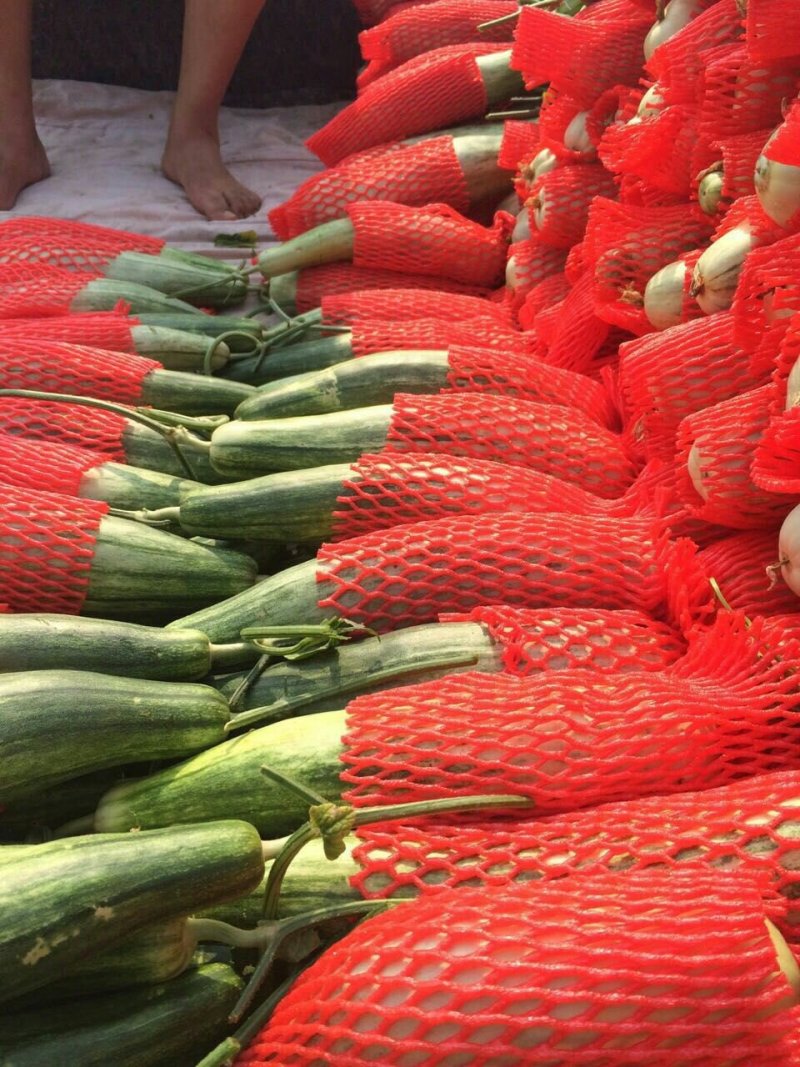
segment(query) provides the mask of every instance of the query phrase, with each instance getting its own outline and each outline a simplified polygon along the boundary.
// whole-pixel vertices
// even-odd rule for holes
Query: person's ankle
[[[9,210],[13,208],[20,193],[27,187],[47,178],[51,173],[49,161],[45,150],[36,132],[21,134],[16,129],[4,138],[0,130],[0,210]]]

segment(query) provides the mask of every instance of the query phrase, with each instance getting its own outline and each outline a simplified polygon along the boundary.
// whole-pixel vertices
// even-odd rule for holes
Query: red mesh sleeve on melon
[[[787,32],[787,26],[797,26],[800,22],[800,2],[796,0],[753,0],[752,4],[748,0],[745,17],[745,40],[749,56],[754,60],[769,61],[779,60],[800,55],[800,40],[795,33]]]
[[[466,611],[480,604],[505,604],[527,607],[573,606],[657,610],[663,605],[664,583],[657,561],[661,535],[652,521],[557,514],[531,515],[508,513],[459,516],[395,527],[334,545],[323,545],[319,551],[317,579],[320,607],[381,631],[435,620],[442,611]]]
[[[508,328],[504,329],[491,319],[477,319],[466,323],[446,321],[442,319],[426,318],[402,322],[379,320],[359,320],[352,325],[351,344],[354,356],[401,349],[445,349],[453,345],[479,345],[496,349],[512,349],[523,346],[527,349],[530,345],[523,335]]]
[[[353,264],[363,269],[390,270],[405,274],[430,275],[480,287],[493,288],[501,284],[513,220],[509,214],[498,213],[491,228],[469,220],[445,204],[431,204],[421,208],[378,201],[356,203],[347,208],[354,232]]]
[[[438,452],[532,468],[577,484],[603,498],[618,498],[633,481],[636,471],[618,435],[600,425],[581,411],[549,403],[472,393],[443,393],[435,396],[396,395],[393,403],[394,411],[387,439],[386,450],[406,453]]]
[[[566,250],[582,240],[588,219],[590,206],[595,197],[615,198],[616,188],[613,175],[598,163],[565,165],[547,173],[537,180],[527,206],[532,234],[536,234],[542,242]]]
[[[435,6],[419,5],[393,13],[376,27],[363,31],[358,37],[363,60],[378,60],[396,65],[423,53],[448,45],[475,41],[512,42],[514,23],[511,19],[479,31],[477,26],[516,12],[519,6],[512,0],[438,0]]]
[[[601,383],[590,380],[584,375],[543,363],[524,351],[498,351],[472,345],[450,345],[449,350],[449,364],[448,385],[451,390],[495,393],[525,400],[544,401],[581,410],[602,425],[613,428],[618,426],[618,414],[607,391]]]
[[[507,310],[501,306],[473,296],[433,290],[421,295],[419,291],[409,288],[397,287],[392,290],[357,290],[323,296],[321,307],[325,323],[337,325],[351,325],[362,320],[405,321],[421,317],[451,321],[465,321],[486,320],[505,328],[511,328],[511,319]]]
[[[579,486],[544,473],[486,460],[461,458],[435,453],[412,455],[385,453],[378,455],[363,455],[352,467],[352,473],[343,481],[333,517],[333,540],[340,541],[402,524],[422,522],[457,514],[468,515],[514,511],[544,513],[556,511],[584,515],[608,515],[614,505]]]
[[[754,175],[755,165],[763,147],[770,135],[771,129],[767,128],[752,132],[748,132],[719,139],[719,148],[723,165],[723,196],[731,200],[746,196],[751,196],[754,192]]]
[[[578,280],[563,300],[543,310],[537,315],[536,330],[545,346],[541,359],[549,366],[561,368],[578,373],[588,373],[605,342],[610,336],[610,325],[596,315],[591,291],[592,279],[587,273]]]
[[[504,123],[503,132],[503,137],[498,158],[498,163],[501,168],[515,172],[522,162],[532,159],[538,151],[540,146],[540,135],[538,123],[534,121],[508,120]]]
[[[412,205],[443,201],[464,214],[470,207],[469,189],[453,145],[453,139],[450,135],[437,137],[412,145],[391,145],[360,155],[315,175],[303,182],[287,200],[269,212],[269,222],[280,240],[287,240],[326,221],[346,217],[348,204],[365,200],[385,200]]]
[[[0,397],[0,432],[21,436],[35,440],[56,440],[100,453],[106,458],[125,463],[126,457],[123,445],[123,436],[128,424],[124,417],[112,412],[94,409],[88,419],[86,407],[66,403],[42,401],[19,398]]]
[[[635,672],[605,676],[585,667],[521,677],[504,674],[466,673],[354,698],[348,705],[342,764],[343,799],[357,807],[379,806],[495,792],[529,797],[538,814],[557,813],[633,797],[719,786],[740,778],[797,766],[793,740],[794,673],[800,665],[796,641],[771,642],[757,619],[749,630],[741,616],[720,616],[712,629],[693,638],[687,659],[662,672]]]
[[[671,460],[675,452],[678,426],[684,417],[764,384],[764,376],[752,375],[747,353],[734,342],[734,317],[727,311],[625,343],[620,348],[619,382],[629,423],[640,420],[644,435],[642,444],[646,455]]]
[[[737,43],[741,36],[741,19],[736,0],[718,0],[655,50],[647,64],[647,69],[653,80],[658,82],[670,104],[694,104],[702,90],[700,79],[703,74],[706,52],[718,46]]]
[[[329,167],[362,149],[469,121],[483,116],[488,108],[487,94],[475,58],[505,49],[503,44],[473,44],[465,46],[449,46],[410,60],[365,88],[358,98],[346,106],[323,127],[306,141],[307,148]]]
[[[765,492],[752,482],[750,470],[757,444],[768,426],[772,386],[763,386],[719,403],[688,416],[679,425],[676,440],[676,459],[681,475],[679,491],[693,513],[703,519],[737,529],[774,528],[797,501],[793,496]],[[690,453],[693,446],[706,498],[702,498],[693,486],[688,469]]]
[[[540,239],[537,234],[531,237],[514,242],[509,249],[509,260],[513,257],[514,271],[514,287],[506,289],[508,305],[514,315],[518,317],[525,300],[532,289],[555,274],[562,275],[566,257],[566,250],[549,245]]]
[[[374,917],[333,945],[302,974],[266,1025],[236,1060],[237,1065],[361,1064],[378,1060],[392,1067],[420,1064],[582,1064],[602,1067],[740,1064],[786,1067],[795,1061],[800,1011],[778,966],[765,917],[781,922],[788,910],[757,872],[716,872],[690,869],[618,875],[606,873],[537,885],[515,885],[500,893],[481,887],[411,901]]]
[[[635,83],[640,76],[643,63],[643,43],[653,16],[632,4],[622,4],[615,0],[600,0],[582,12],[582,18],[569,18],[534,7],[524,7],[520,12],[512,58],[514,68],[520,70],[529,88],[548,82],[586,108],[590,107],[602,92],[620,83]]]
[[[703,83],[697,118],[697,126],[700,137],[708,141],[720,140],[727,136],[746,133],[777,125],[782,119],[781,107],[783,99],[796,95],[799,79],[796,64],[793,60],[777,60],[767,64],[749,58],[745,44],[728,44],[711,50],[703,56]]]
[[[593,125],[591,133],[587,119],[585,123],[586,135],[595,147],[585,151],[578,151],[567,148],[565,144],[565,134],[572,120],[582,112],[588,111],[572,98],[551,88],[545,95],[540,112],[539,121],[540,144],[542,148],[547,148],[563,163],[582,163],[589,162],[596,158],[595,148],[597,143],[592,140],[592,132],[596,132],[597,127]]]
[[[755,484],[769,493],[792,494],[796,497],[800,494],[800,408],[795,407],[772,418],[756,448],[750,473]]]
[[[571,608],[551,609],[529,609],[504,606],[481,606],[468,613],[441,616],[441,622],[462,621],[477,622],[486,627],[494,641],[503,647],[503,670],[518,676],[527,676],[546,671],[561,671],[576,668],[590,668],[593,672],[605,674],[621,672],[661,670],[673,663],[686,652],[685,642],[673,628],[639,611]]]
[[[157,255],[165,245],[162,239],[67,219],[24,216],[11,218],[0,224],[0,263],[22,262],[41,263],[82,271],[100,271],[123,251],[134,251]]]
[[[17,339],[8,338],[0,341],[0,378],[6,388],[38,390],[57,393],[87,396],[123,404],[137,404],[141,399],[143,380],[154,370],[163,369],[159,362],[128,353],[112,352],[83,345],[57,341]]]
[[[34,440],[0,432],[0,483],[7,486],[17,486],[24,489],[59,493],[69,496],[77,496],[83,473],[107,461],[107,457],[85,448],[52,440]]]
[[[444,278],[430,275],[404,273],[385,269],[363,268],[348,262],[340,262],[307,268],[298,272],[295,303],[299,313],[319,307],[326,296],[370,289],[389,289],[404,288],[420,290],[445,291],[480,297],[488,297],[490,290],[484,287],[464,284]]]
[[[688,199],[697,168],[693,164],[697,146],[698,132],[693,111],[685,106],[675,105],[664,109],[635,125],[614,124],[608,127],[601,140],[598,151],[605,166],[614,173],[644,177],[649,186]]]
[[[780,320],[800,311],[800,233],[782,239],[763,247],[753,249],[744,260],[734,295],[732,309],[735,319],[737,341],[750,352],[755,351],[766,331]],[[771,361],[767,361],[766,371],[771,369]]]
[[[571,287],[564,272],[558,272],[549,275],[537,284],[526,294],[517,316],[522,327],[528,331],[534,328],[538,314],[546,308],[550,307],[564,299]]]
[[[71,498],[55,493],[41,493],[0,486],[0,586],[5,600],[14,612],[50,612],[75,614],[79,612],[87,594],[90,570],[100,523],[109,506],[102,502]]]
[[[60,316],[68,314],[74,299],[86,284],[99,276],[98,272],[77,272],[64,267],[49,266],[45,264],[9,263],[0,265],[0,319],[21,317]]]
[[[116,311],[100,311],[49,317],[45,319],[7,319],[2,322],[2,337],[34,338],[86,345],[117,352],[134,352],[134,344],[131,333],[132,327],[138,325],[138,320]]]

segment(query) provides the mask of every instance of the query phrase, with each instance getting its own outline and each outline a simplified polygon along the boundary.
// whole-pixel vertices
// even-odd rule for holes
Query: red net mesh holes
[[[778,330],[795,312],[800,311],[800,234],[783,238],[762,248],[755,248],[746,256],[740,272],[731,309],[735,318],[737,342],[753,354],[754,367],[759,370],[772,370],[772,361],[769,357],[769,348],[762,353],[763,358],[757,358],[756,354],[764,334],[770,330]]]
[[[500,166],[516,175],[515,182],[520,198],[527,194],[527,177],[524,173],[526,163],[530,163],[538,152],[540,144],[540,135],[537,121],[531,120],[509,120],[503,123],[503,135],[498,160]]]
[[[511,319],[507,309],[496,303],[472,296],[432,289],[422,294],[417,290],[400,286],[391,290],[355,290],[342,293],[325,295],[321,305],[324,323],[336,325],[351,325],[365,319],[404,322],[422,317],[441,320],[445,322],[459,321],[471,323],[476,320],[486,320],[506,329],[511,328]]]
[[[732,201],[742,196],[751,196],[754,192],[754,177],[755,165],[763,147],[770,135],[771,129],[767,128],[722,138],[716,143],[723,166],[723,181],[722,194],[723,198]]]
[[[697,129],[693,110],[684,105],[672,105],[635,123],[617,123],[608,127],[600,142],[598,153],[606,168],[618,174],[632,175],[646,179],[647,185],[665,192],[688,197],[696,169],[693,165],[693,158],[697,148]]]
[[[501,285],[513,219],[510,215],[499,213],[490,228],[469,220],[445,204],[431,204],[422,208],[377,201],[355,203],[347,209],[354,231],[353,264],[364,269],[391,270],[406,274],[431,275],[485,288],[493,288]]]
[[[524,677],[467,673],[356,698],[348,704],[341,780],[347,787],[343,799],[357,806],[379,806],[473,794],[498,793],[528,796],[536,814],[562,812],[627,798],[718,786],[738,778],[799,766],[795,743],[796,671],[800,663],[796,641],[769,642],[758,619],[749,631],[743,617],[721,615],[712,629],[695,638],[686,660],[663,672],[602,675],[581,667]]]
[[[593,370],[598,357],[611,336],[610,325],[597,316],[592,297],[592,282],[590,276],[584,274],[573,286],[563,300],[539,312],[536,318],[535,331],[543,344],[542,361],[551,367],[564,369],[575,373],[588,374]]]
[[[0,319],[21,317],[60,316],[70,313],[73,309],[78,310],[79,296],[86,285],[99,275],[95,272],[79,272],[66,268],[40,264],[0,264]]]
[[[659,85],[661,91],[670,104],[695,104],[702,89],[701,79],[707,52],[720,45],[733,44],[739,41],[741,36],[741,17],[735,0],[717,0],[654,51],[647,65],[648,72]]]
[[[800,22],[800,2],[796,0],[753,0],[752,4],[748,0],[745,16],[745,41],[748,54],[752,59],[766,61],[777,60],[800,55],[800,40],[795,33],[787,32],[787,26],[797,26]]]
[[[521,11],[516,32],[512,61],[514,68],[521,71],[529,88],[548,82],[587,109],[603,91],[621,83],[635,84],[639,78],[643,63],[643,41],[652,22],[652,14],[635,5],[614,0],[601,0],[574,18],[568,18],[534,7],[524,7]]]
[[[394,526],[459,514],[475,515],[510,511],[547,513],[557,511],[566,513],[607,515],[619,509],[623,514],[624,497],[619,501],[603,500],[579,486],[541,472],[480,459],[459,458],[435,453],[412,455],[385,453],[361,456],[343,483],[333,516],[333,540],[340,541]]]
[[[800,408],[796,407],[772,417],[761,439],[756,446],[750,471],[754,484],[770,493],[800,496]]]
[[[529,352],[512,350],[503,352],[473,345],[450,345],[448,351],[448,387],[454,391],[487,392],[534,401],[539,400],[583,411],[601,425],[612,428],[618,427],[619,417],[608,391],[602,384],[573,371],[549,365],[533,358]]]
[[[51,440],[35,440],[11,435],[0,432],[0,484],[38,491],[56,492],[68,496],[78,496],[82,478],[85,472],[108,461],[103,455],[81,447]]]
[[[398,1067],[420,1064],[460,1067],[584,1064],[593,1067],[699,1065],[720,1067],[753,1064],[787,1067],[794,1062],[799,1011],[787,979],[780,971],[764,917],[780,920],[785,910],[759,876],[749,872],[722,873],[688,867],[678,872],[642,872],[625,877],[607,873],[536,885],[465,889],[411,901],[371,918],[332,946],[304,972],[236,1064],[310,1065],[383,1063]]]
[[[679,491],[692,512],[708,521],[738,529],[775,527],[797,501],[791,496],[768,493],[756,486],[749,473],[756,447],[769,423],[772,386],[766,385],[718,403],[684,418],[679,426],[676,441],[676,460],[681,471]]]
[[[472,197],[454,145],[454,138],[448,135],[429,139],[416,144],[385,146],[382,151],[365,153],[319,173],[301,183],[288,199],[269,212],[268,219],[276,235],[283,241],[332,219],[345,217],[348,205],[358,201],[371,200],[390,201],[412,205],[421,205],[433,202],[445,202],[463,213],[468,212]]]
[[[766,62],[750,59],[745,44],[727,44],[710,50],[703,55],[702,91],[697,118],[698,132],[701,138],[708,141],[719,140],[727,136],[758,130],[778,124],[782,118],[781,108],[783,99],[790,99],[796,94],[800,78],[794,60],[779,60]]]
[[[535,232],[542,242],[557,248],[568,249],[582,240],[589,216],[589,209],[594,197],[615,198],[616,188],[613,175],[598,163],[564,165],[543,175],[534,185],[531,197],[527,203],[531,232]]]
[[[685,642],[673,628],[640,611],[568,608],[540,610],[499,606],[481,606],[466,614],[449,614],[439,617],[442,622],[460,621],[477,622],[488,628],[491,638],[503,646],[503,669],[514,675],[527,676],[543,671],[588,668],[597,673],[638,672],[664,669],[685,653]]]
[[[639,422],[643,434],[642,445],[645,454],[671,460],[675,453],[677,431],[682,419],[692,413],[762,385],[765,377],[751,372],[748,356],[734,341],[734,321],[731,313],[721,313],[624,343],[620,348],[619,386],[624,400],[625,412],[630,423]]]
[[[468,45],[448,46],[410,60],[365,88],[360,95],[306,141],[307,148],[330,167],[354,153],[367,148],[465,122],[483,116],[487,110],[489,101],[480,68],[475,60],[480,56],[503,51],[507,45],[473,43]]]
[[[45,339],[89,346],[119,352],[134,352],[134,345],[130,329],[138,324],[138,320],[120,312],[113,311],[51,316],[44,319],[23,318],[2,320],[2,334],[4,338],[15,337],[31,339]]]
[[[304,269],[297,273],[295,305],[299,314],[319,307],[327,296],[371,289],[388,289],[407,288],[419,291],[446,291],[479,297],[488,297],[490,289],[464,284],[438,276],[406,273],[386,269],[364,268],[345,261]]]
[[[125,404],[134,404],[140,401],[144,379],[154,370],[163,369],[159,362],[132,354],[106,351],[88,346],[55,341],[3,337],[0,341],[0,379],[6,388],[39,390],[70,395],[83,395]]]
[[[97,452],[109,459],[125,463],[126,458],[123,440],[124,434],[129,425],[127,419],[115,413],[98,409],[93,410],[89,420],[86,407],[68,403],[40,401],[23,398],[0,397],[0,432],[21,436],[35,440],[54,440]]]
[[[562,277],[567,255],[566,250],[549,245],[537,235],[514,242],[510,247],[506,269],[506,297],[509,309],[517,322],[523,305],[531,291],[555,275]]]
[[[0,485],[0,584],[5,602],[16,612],[54,612],[72,614],[79,612],[88,592],[90,570],[100,523],[109,508],[105,503],[66,497],[56,493],[41,493]]]
[[[637,470],[623,447],[620,436],[603,427],[579,410],[548,403],[487,394],[459,392],[434,396],[395,395],[391,423],[387,437],[386,451],[407,453],[436,452],[530,468],[561,478],[605,498],[618,498],[633,481]]]
[[[558,606],[628,608],[655,612],[661,608],[665,590],[658,561],[663,546],[657,526],[652,521],[574,515],[501,513],[451,517],[401,526],[319,548],[317,573],[319,606],[382,631],[434,620],[444,611],[465,611],[482,604],[505,604],[530,608]]]
[[[408,350],[445,349],[455,345],[476,345],[501,351],[524,350],[532,357],[535,340],[494,319],[480,318],[463,321],[448,321],[443,318],[426,318],[401,321],[359,319],[353,323],[349,342],[354,356],[404,349]],[[428,294],[419,294],[422,299]]]
[[[163,240],[147,236],[73,220],[45,217],[19,216],[0,222],[0,263],[25,262],[47,264],[79,271],[100,271],[125,250],[157,255],[165,245]]]

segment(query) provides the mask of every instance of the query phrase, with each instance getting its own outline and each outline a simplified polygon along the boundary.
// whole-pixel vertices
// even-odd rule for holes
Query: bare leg
[[[0,0],[0,210],[8,210],[12,208],[20,191],[27,186],[45,178],[50,174],[48,159],[36,131],[33,109],[31,81],[31,50],[32,0]]]
[[[220,220],[248,217],[260,208],[260,197],[237,181],[226,168],[221,157],[218,126],[219,109],[226,90],[254,24],[264,4],[264,0],[185,0],[183,41],[179,82],[162,163],[163,174],[182,187],[193,206],[209,219]]]

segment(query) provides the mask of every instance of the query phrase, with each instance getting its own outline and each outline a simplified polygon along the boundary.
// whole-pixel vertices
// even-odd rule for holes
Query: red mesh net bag
[[[574,484],[541,472],[480,459],[467,459],[434,453],[415,455],[385,453],[377,455],[364,454],[351,468],[351,472],[343,482],[334,513],[332,540],[339,541],[398,525],[425,521],[457,514],[475,515],[510,511],[546,513],[555,512],[589,515],[634,514],[625,497],[617,501],[605,500]]]
[[[658,82],[662,94],[669,104],[695,104],[702,89],[701,82],[707,52],[715,47],[738,42],[741,37],[741,17],[735,0],[717,0],[654,51],[647,64],[647,70],[653,80]]]
[[[128,425],[128,419],[115,413],[93,408],[90,420],[85,407],[67,403],[41,401],[22,398],[0,397],[0,433],[22,436],[34,440],[54,440],[100,453],[107,459],[122,462],[126,459],[123,438]]]
[[[663,672],[601,675],[583,667],[525,677],[471,672],[357,697],[348,704],[341,778],[346,787],[343,798],[355,806],[380,806],[491,792],[529,797],[537,815],[567,811],[621,799],[719,786],[735,779],[798,766],[793,723],[800,649],[792,639],[770,640],[758,618],[750,628],[741,616],[721,615],[711,629],[694,638],[687,657]]]
[[[590,206],[595,197],[615,198],[616,188],[613,175],[599,163],[565,165],[543,175],[534,185],[532,195],[527,205],[532,233],[536,232],[541,241],[557,248],[567,249],[582,240],[588,219]]]
[[[324,322],[333,325],[351,325],[362,320],[378,320],[403,322],[421,317],[441,320],[447,322],[455,320],[472,324],[476,320],[485,320],[508,330],[511,326],[511,318],[506,308],[490,301],[465,294],[431,290],[421,296],[419,291],[409,288],[398,287],[393,290],[355,290],[342,293],[325,295],[321,304]]]
[[[600,0],[570,19],[535,7],[523,7],[518,21],[512,58],[513,67],[521,71],[529,88],[549,82],[584,108],[590,107],[602,92],[621,83],[636,84],[643,66],[643,41],[653,20],[652,13],[624,0]]]
[[[137,404],[141,399],[143,381],[152,371],[163,368],[159,362],[136,355],[109,351],[66,342],[3,337],[0,343],[0,378],[5,388],[39,390],[63,394],[88,396],[124,404]]]
[[[47,264],[79,271],[100,271],[123,251],[134,251],[157,255],[164,246],[164,240],[73,220],[46,217],[18,216],[0,222],[0,263],[26,262]]]
[[[525,163],[533,159],[540,147],[540,137],[538,123],[532,120],[505,120],[503,130],[503,137],[498,158],[499,167],[515,172]]]
[[[434,5],[416,5],[391,13],[385,21],[359,34],[359,42],[362,58],[370,62],[358,77],[357,84],[361,89],[377,78],[415,56],[444,46],[478,41],[511,42],[513,38],[514,22],[508,19],[479,32],[480,25],[515,13],[518,9],[515,0],[440,0]]]
[[[795,34],[786,31],[786,27],[797,25],[800,18],[800,3],[795,0],[748,0],[745,16],[745,40],[748,53],[751,59],[766,61],[777,60],[800,55],[800,43]]]
[[[411,205],[422,205],[433,202],[444,202],[466,215],[472,197],[451,136],[444,135],[410,145],[391,145],[378,152],[365,153],[314,175],[301,184],[287,200],[269,212],[268,218],[273,230],[281,240],[286,240],[329,220],[346,217],[348,204],[366,200],[391,201]]]
[[[379,1062],[399,1067],[415,1064],[467,1065],[582,1064],[593,1067],[707,1065],[763,1064],[786,1067],[795,1061],[800,1010],[788,979],[781,973],[765,918],[781,922],[787,909],[760,873],[721,873],[687,867],[681,871],[594,875],[535,885],[505,886],[503,892],[480,887],[410,901],[371,918],[333,945],[303,973],[248,1048],[237,1057],[236,1064],[310,1065]]]
[[[448,614],[440,618],[441,622],[462,621],[479,623],[488,629],[491,637],[503,647],[503,669],[513,675],[528,676],[542,671],[587,668],[596,673],[607,674],[621,672],[661,670],[673,663],[686,652],[685,642],[674,629],[639,611],[568,608],[540,610],[497,606],[481,606],[466,614]]]
[[[572,606],[577,607],[631,608],[656,612],[663,603],[664,587],[658,557],[662,547],[659,525],[649,520],[554,514],[532,515],[507,513],[451,517],[401,526],[319,548],[317,573],[319,606],[381,631],[434,620],[443,611],[465,611],[483,603],[528,607]]]
[[[580,163],[593,161],[596,157],[596,144],[593,138],[596,128],[588,122],[588,112],[576,101],[568,95],[549,87],[547,92],[544,96],[539,117],[539,127],[540,147],[549,149],[562,163]],[[592,147],[584,149],[570,149],[564,142],[571,123],[582,114],[585,134]]]
[[[542,360],[550,367],[563,369],[587,375],[610,335],[610,325],[597,316],[592,297],[592,281],[590,276],[584,275],[575,284],[563,300],[541,311],[536,318],[536,332],[543,344]]]
[[[710,624],[718,612],[732,608],[749,616],[772,616],[788,614],[798,609],[798,597],[781,581],[772,581],[766,569],[775,563],[778,555],[778,529],[765,531],[748,531],[728,536],[698,551],[690,540],[677,541],[665,555],[664,564],[671,618],[685,631]],[[724,604],[715,593],[712,581],[724,598]]]
[[[519,350],[532,351],[534,339],[499,323],[492,319],[474,319],[466,321],[448,321],[442,318],[416,319],[405,321],[359,319],[353,324],[350,340],[354,356],[386,351],[424,349],[446,349],[453,345],[477,345],[502,350]]]
[[[404,273],[398,271],[360,267],[348,262],[339,262],[303,269],[297,274],[295,305],[299,314],[319,307],[327,296],[371,289],[394,289],[401,288],[436,291],[446,291],[479,297],[488,297],[490,290],[484,287],[463,284],[441,276]]]
[[[487,392],[534,401],[538,400],[573,408],[584,412],[600,424],[610,428],[618,428],[619,416],[608,392],[602,384],[575,372],[546,364],[531,358],[529,352],[509,350],[504,352],[471,345],[451,345],[448,350],[449,371],[448,385],[453,391]]]
[[[502,281],[513,218],[504,212],[498,213],[491,228],[468,219],[445,204],[432,204],[422,208],[378,201],[356,203],[347,208],[354,230],[353,265],[368,270],[389,270],[405,274],[431,275],[482,288],[496,288]]]
[[[131,333],[132,327],[138,325],[138,320],[118,311],[101,311],[67,315],[50,316],[42,320],[29,318],[25,319],[3,319],[2,332],[4,338],[18,337],[32,339],[45,339],[76,344],[82,344],[115,352],[134,352],[134,346]]]
[[[410,60],[366,87],[360,95],[306,141],[307,148],[328,166],[334,165],[350,155],[363,149],[465,122],[484,116],[490,101],[476,57],[506,50],[508,45],[493,43],[472,43],[468,45],[446,46]]]
[[[55,493],[39,493],[0,485],[0,583],[5,601],[14,612],[51,612],[73,614],[79,612],[88,592],[89,574],[100,523],[109,506],[102,502],[72,498]]]
[[[82,478],[85,472],[107,461],[107,457],[85,448],[56,441],[43,439],[36,440],[0,433],[0,483],[6,486],[17,486],[24,489],[57,493],[69,496],[78,496]]]
[[[800,78],[795,61],[789,60],[777,60],[767,63],[751,59],[744,44],[726,44],[710,50],[703,55],[702,91],[697,118],[697,127],[700,137],[708,141],[719,140],[727,136],[758,130],[778,124],[782,118],[781,104],[784,99],[790,99],[796,94]]]
[[[769,128],[721,138],[714,146],[718,146],[723,167],[723,180],[722,197],[732,201],[740,197],[751,196],[754,192],[754,174],[756,162],[766,141],[772,132]]]
[[[0,265],[0,319],[48,316],[62,316],[70,313],[76,305],[76,299],[87,284],[99,276],[97,272],[80,272],[63,267],[50,266],[46,264],[13,263]]]
[[[767,330],[785,325],[784,320],[800,310],[800,233],[754,249],[746,256],[740,272],[732,305],[738,342],[749,351],[756,352]],[[759,369],[772,370],[772,359],[759,360]]]
[[[558,303],[565,298],[571,287],[564,272],[557,272],[550,275],[538,283],[526,294],[517,314],[518,319],[523,329],[530,330],[534,329],[539,312]]]
[[[623,447],[620,436],[603,427],[579,410],[547,403],[481,394],[462,392],[432,396],[397,394],[393,402],[393,413],[386,446],[386,451],[407,453],[436,452],[478,459],[485,459],[538,470],[577,484],[601,497],[612,498],[619,497],[633,481],[637,470]]]
[[[686,106],[674,105],[648,117],[636,124],[616,123],[606,128],[597,151],[605,166],[617,174],[646,176],[647,186],[688,198],[696,168],[692,165],[698,137],[694,112]]]
[[[634,340],[620,345],[620,365],[618,383],[623,397],[625,413],[629,423],[638,423],[642,433],[642,446],[646,455],[671,460],[675,454],[678,426],[686,416],[764,384],[764,376],[753,375],[746,352],[734,342],[734,317],[729,313],[721,313]]]
[[[756,446],[750,471],[753,482],[763,490],[772,493],[798,496],[800,492],[800,408],[796,407],[773,417],[770,421],[761,439]]]
[[[530,292],[555,274],[562,276],[566,257],[566,250],[546,244],[537,234],[532,237],[514,242],[510,247],[506,275],[506,296],[511,313],[517,318]]]
[[[708,521],[738,529],[773,527],[780,522],[796,501],[793,496],[765,492],[753,483],[750,470],[756,447],[769,423],[772,388],[763,386],[719,403],[688,416],[679,425],[676,440],[676,460],[683,473],[678,487],[691,512]],[[702,486],[702,496],[696,487],[698,483]]]

